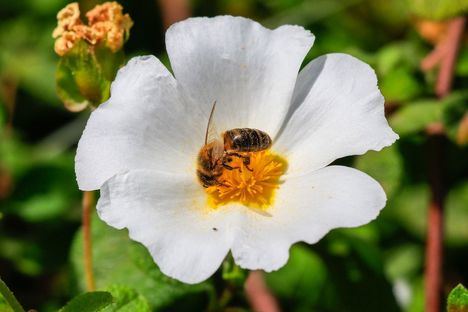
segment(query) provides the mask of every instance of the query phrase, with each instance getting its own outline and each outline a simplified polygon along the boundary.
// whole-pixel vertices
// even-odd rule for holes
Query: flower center
[[[233,156],[228,165],[236,169],[223,169],[222,175],[219,179],[220,185],[211,186],[206,189],[209,196],[209,202],[213,209],[231,202],[239,202],[249,207],[255,208],[266,209],[272,204],[275,191],[282,182],[280,179],[287,169],[287,162],[283,158],[268,151],[244,153],[242,154],[250,157],[250,165],[245,165],[243,158]]]

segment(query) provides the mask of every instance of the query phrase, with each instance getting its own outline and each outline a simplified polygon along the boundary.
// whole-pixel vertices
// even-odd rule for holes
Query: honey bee
[[[247,128],[238,128],[226,131],[222,134],[220,138],[209,139],[209,134],[213,132],[213,117],[216,104],[216,100],[212,107],[208,121],[205,136],[205,142],[198,155],[198,162],[197,175],[201,183],[205,188],[216,185],[223,185],[223,182],[219,180],[222,174],[224,169],[231,170],[242,170],[238,167],[234,167],[230,165],[234,157],[241,158],[244,165],[248,170],[253,171],[249,166],[250,162],[250,156],[244,153],[262,151],[270,148],[272,144],[272,140],[268,134],[257,129]]]

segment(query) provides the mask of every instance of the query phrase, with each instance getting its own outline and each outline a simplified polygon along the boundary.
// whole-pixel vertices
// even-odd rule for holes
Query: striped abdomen
[[[225,151],[250,152],[261,151],[270,148],[272,143],[271,139],[268,134],[262,131],[256,129],[246,128],[239,128],[226,131],[223,136],[224,140],[224,147]]]

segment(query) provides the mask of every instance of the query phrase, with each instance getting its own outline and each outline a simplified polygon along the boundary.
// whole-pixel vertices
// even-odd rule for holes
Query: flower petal
[[[310,244],[315,243],[332,229],[340,227],[353,227],[365,224],[374,219],[385,205],[386,197],[382,187],[374,180],[364,173],[351,168],[339,166],[329,166],[302,176],[288,178],[278,191],[274,206],[268,210],[269,216],[251,212],[247,214],[246,219],[241,222],[241,228],[236,237],[232,249],[232,253],[237,264],[244,268],[251,269],[262,269],[266,271],[276,270],[287,262],[289,249],[292,244],[299,241],[304,241]]]
[[[287,156],[290,165],[289,172],[293,174],[300,174],[323,167],[335,160],[344,156],[362,154],[369,150],[379,150],[386,146],[391,145],[398,137],[389,126],[384,115],[384,99],[377,86],[377,80],[374,71],[365,63],[351,56],[344,54],[329,54],[318,58],[308,64],[299,75],[294,94],[292,104],[285,124],[274,147],[279,152]]]
[[[186,283],[198,283],[210,277],[218,268],[231,247],[233,235],[231,225],[237,218],[236,211],[227,209],[220,209],[216,211],[207,211],[205,207],[206,201],[206,194],[197,182],[186,176],[170,175],[153,171],[135,170],[113,177],[104,184],[101,190],[101,196],[97,208],[100,218],[110,225],[119,229],[128,228],[130,237],[146,246],[163,273]]]
[[[171,26],[166,33],[166,47],[176,79],[194,102],[206,106],[203,111],[208,116],[213,101],[217,101],[215,119],[220,131],[241,127],[252,127],[265,131],[274,137],[288,109],[298,72],[303,59],[313,43],[314,37],[310,32],[298,26],[282,26],[272,31],[251,20],[241,17],[219,16],[214,18],[191,18]]]
[[[79,187],[83,190],[89,190],[98,189],[108,179],[118,173],[133,169],[146,168],[170,172],[187,173],[193,174],[193,163],[197,153],[203,143],[204,127],[199,125],[206,122],[206,117],[196,113],[197,109],[184,104],[184,100],[179,94],[176,81],[165,67],[153,56],[135,57],[123,68],[119,71],[111,89],[111,98],[100,106],[92,113],[78,145],[75,168]]]

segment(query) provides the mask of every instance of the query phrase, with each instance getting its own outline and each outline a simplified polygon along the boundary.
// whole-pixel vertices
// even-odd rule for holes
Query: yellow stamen
[[[268,151],[262,151],[243,154],[250,156],[250,165],[247,166],[253,171],[248,170],[244,164],[242,158],[236,157],[232,157],[233,161],[228,164],[236,169],[232,170],[224,169],[222,175],[219,179],[222,185],[212,186],[206,189],[209,196],[209,204],[214,208],[233,202],[238,202],[249,207],[266,210],[273,202],[275,190],[279,188],[281,182],[280,178],[285,172],[287,168],[287,163],[283,158]]]

